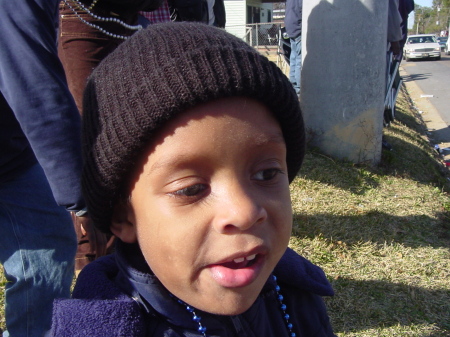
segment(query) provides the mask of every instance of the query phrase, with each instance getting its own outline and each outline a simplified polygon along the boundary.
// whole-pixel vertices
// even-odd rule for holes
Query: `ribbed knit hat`
[[[96,226],[102,230],[108,232],[114,207],[134,166],[154,133],[173,117],[194,106],[220,98],[235,96],[243,96],[256,99],[268,107],[280,124],[287,145],[287,161],[289,182],[293,180],[301,165],[304,154],[305,141],[303,121],[297,96],[290,82],[277,66],[240,39],[220,29],[198,23],[185,22],[152,25],[131,37],[100,63],[89,79],[84,95],[83,138],[84,166],[82,180],[83,189],[89,213]]]

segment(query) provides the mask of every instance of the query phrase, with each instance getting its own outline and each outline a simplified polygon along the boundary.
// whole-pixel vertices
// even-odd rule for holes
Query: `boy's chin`
[[[198,309],[212,314],[228,316],[237,315],[241,314],[248,310],[252,306],[256,300],[261,290],[262,289],[258,289],[246,290],[242,289],[242,292],[231,291],[229,293],[219,297],[215,296],[212,298],[204,300],[192,305]]]
[[[232,316],[242,314],[250,308],[256,300],[255,297],[251,302],[247,297],[245,302],[237,301],[233,303],[219,303],[218,307],[217,305],[205,307],[205,310],[198,308],[201,310],[215,315]]]

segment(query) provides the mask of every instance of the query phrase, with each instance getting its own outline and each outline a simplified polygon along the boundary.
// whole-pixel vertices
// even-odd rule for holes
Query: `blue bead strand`
[[[287,309],[286,305],[282,302],[284,298],[280,293],[280,288],[277,283],[277,279],[275,275],[272,275],[272,279],[275,283],[275,289],[277,296],[278,301],[280,305],[280,308],[283,314],[283,317],[286,323],[290,336],[291,337],[296,337],[296,333],[294,332],[293,331],[293,324],[289,322],[290,317],[286,310]]]
[[[193,315],[192,320],[199,325],[197,329],[197,331],[201,333],[204,337],[206,337],[206,327],[202,326],[201,321],[201,317],[199,316],[195,313],[195,309],[191,306],[187,304],[183,301],[175,297],[174,297],[178,302],[179,303],[183,305],[186,309],[189,312]]]
[[[275,275],[271,275],[272,279],[275,283],[275,290],[279,304],[280,304],[279,308],[281,309],[290,337],[295,337],[297,336],[293,329],[293,325],[290,321],[290,316],[286,311],[287,307],[283,302],[284,297],[280,293],[280,288],[277,283],[277,279]],[[206,337],[206,328],[201,323],[201,317],[196,314],[194,308],[183,301],[177,298],[173,295],[170,295],[175,299],[176,299],[178,303],[184,306],[188,312],[192,314],[192,320],[198,324],[198,331],[205,337]]]

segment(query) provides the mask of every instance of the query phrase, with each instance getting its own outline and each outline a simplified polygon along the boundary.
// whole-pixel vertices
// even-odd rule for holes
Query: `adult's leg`
[[[302,65],[301,52],[302,48],[301,47],[301,35],[294,39],[290,39],[291,44],[290,65],[290,81],[294,87],[295,90],[298,95],[300,94],[301,80],[301,69]]]
[[[76,15],[72,8],[62,1],[59,8],[59,26],[58,55],[64,67],[70,92],[74,98],[79,111],[82,115],[82,104],[84,91],[88,77],[101,61],[125,40],[111,37],[80,20],[80,17],[87,22],[101,27],[111,33],[123,36],[129,36],[136,31],[127,29],[116,23],[99,21],[79,8]],[[89,236],[81,231],[80,226],[74,221],[78,244],[75,260],[75,269],[78,273],[84,266],[100,255],[96,244],[101,241],[106,241],[107,254],[112,252],[114,245],[114,237],[104,234],[92,227],[89,232],[93,235]],[[137,13],[119,18],[132,26],[137,23]],[[101,8],[94,7],[93,12],[101,17],[110,17],[111,13]],[[72,0],[70,6],[75,6]],[[96,236],[99,240],[92,240]]]
[[[3,333],[3,337],[41,337],[46,330],[50,329],[52,310],[52,303],[55,298],[69,298],[71,283],[73,279],[74,261],[76,246],[76,240],[72,222],[69,214],[63,207],[57,206],[40,164],[35,165],[17,175],[11,180],[0,182],[0,261],[3,265],[7,281],[5,295],[5,314],[7,330]]]

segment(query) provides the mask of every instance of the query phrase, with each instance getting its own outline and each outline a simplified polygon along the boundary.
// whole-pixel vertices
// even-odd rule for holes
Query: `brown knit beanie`
[[[240,39],[220,29],[198,23],[185,22],[152,25],[134,35],[103,60],[90,77],[85,91],[83,112],[83,145],[84,165],[82,183],[89,214],[97,227],[108,233],[113,210],[133,167],[154,133],[176,115],[196,105],[223,97],[242,96],[253,98],[265,104],[271,111],[280,124],[287,145],[287,161],[289,181],[293,180],[301,165],[304,154],[305,141],[303,121],[297,96],[290,82],[277,66]]]

